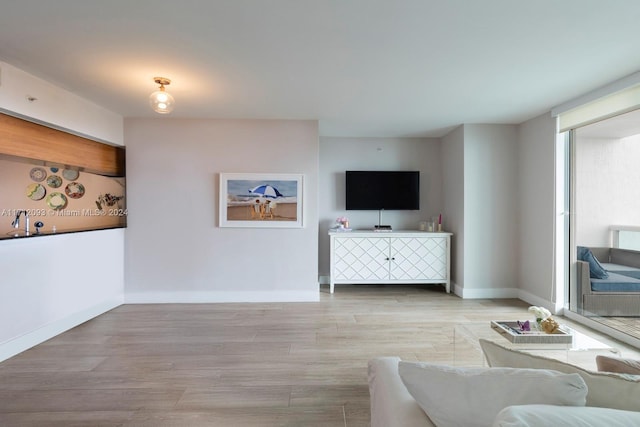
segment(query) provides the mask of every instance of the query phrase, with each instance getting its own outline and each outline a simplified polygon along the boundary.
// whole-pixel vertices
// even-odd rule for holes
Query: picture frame
[[[220,173],[219,194],[219,227],[268,228],[303,228],[303,174],[283,173]]]

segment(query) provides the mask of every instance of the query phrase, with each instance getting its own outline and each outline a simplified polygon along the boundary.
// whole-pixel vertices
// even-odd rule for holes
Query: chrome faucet
[[[24,223],[24,227],[25,235],[29,235],[30,234],[29,230],[30,224],[30,218],[27,210],[18,210],[16,214],[16,216],[13,222],[12,221],[12,226],[16,229],[20,228],[20,216],[24,213],[25,222]]]

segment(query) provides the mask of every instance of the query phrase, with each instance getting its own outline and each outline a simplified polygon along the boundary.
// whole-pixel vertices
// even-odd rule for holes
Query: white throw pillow
[[[549,369],[566,373],[577,373],[582,377],[587,385],[588,389],[586,406],[600,407],[634,411],[640,411],[640,376],[589,371],[585,369],[553,359],[526,353],[506,348],[491,341],[480,339],[480,344],[490,367],[498,367],[525,368]]]
[[[584,406],[588,388],[578,374],[565,374],[548,370],[497,368],[462,368],[418,362],[407,362],[401,361],[398,368],[401,379],[411,394],[437,427],[450,427],[490,426],[498,413],[507,406],[529,404],[548,404]]]
[[[627,427],[640,425],[640,412],[626,411],[606,408],[586,407],[575,407],[544,405],[523,405],[519,406],[511,406],[504,409],[498,414],[492,427],[547,427],[551,426],[574,427]]]

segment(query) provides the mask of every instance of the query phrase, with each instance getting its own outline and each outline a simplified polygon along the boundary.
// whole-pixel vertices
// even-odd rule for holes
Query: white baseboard
[[[548,300],[544,299],[525,291],[520,290],[519,293],[518,298],[534,306],[538,306],[547,308],[553,314],[562,314],[562,306],[559,307],[554,303]]]
[[[554,314],[559,314],[562,312],[562,308],[558,309],[554,303],[525,291],[515,288],[499,288],[477,289],[467,289],[454,285],[453,290],[454,293],[464,299],[499,299],[516,298],[526,302],[532,305],[544,307],[548,309]]]
[[[125,293],[125,304],[151,304],[174,303],[239,303],[248,302],[252,303],[269,302],[315,302],[319,301],[319,290],[312,291],[272,291],[222,292],[151,292]]]
[[[497,288],[475,289],[467,289],[458,285],[452,281],[451,284],[451,292],[460,297],[466,299],[505,299],[516,298],[528,302],[532,305],[544,306],[556,314],[558,310],[552,310],[550,309],[556,306],[550,302],[524,291],[522,291],[517,288]],[[319,276],[319,285],[329,285],[329,276]]]
[[[44,342],[66,331],[98,316],[123,304],[123,299],[113,299],[73,314],[64,318],[41,327],[33,331],[0,344],[0,362],[10,358],[28,349]]]

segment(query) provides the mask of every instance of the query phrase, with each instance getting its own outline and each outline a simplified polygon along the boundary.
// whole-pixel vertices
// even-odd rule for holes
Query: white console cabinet
[[[330,231],[330,292],[334,293],[334,284],[347,283],[392,284],[396,283],[445,284],[447,293],[450,293],[450,241],[451,233],[443,232],[426,232],[412,231],[380,232],[355,230],[348,232]]]

